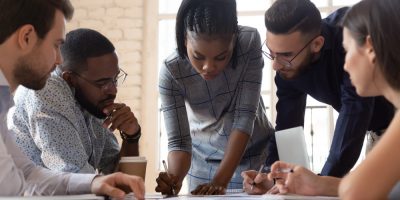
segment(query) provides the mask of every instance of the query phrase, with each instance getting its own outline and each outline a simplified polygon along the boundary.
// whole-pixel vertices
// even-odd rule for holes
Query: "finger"
[[[198,186],[193,190],[191,192],[192,195],[196,195],[198,191],[201,186],[200,185]]]
[[[206,185],[200,185],[193,191],[194,193],[194,195],[201,195],[202,193],[201,192],[205,186]]]
[[[172,180],[172,175],[171,175],[166,172],[160,172],[159,174],[159,178],[165,183],[169,186],[173,186],[175,183],[173,179]]]
[[[158,187],[158,191],[156,192],[160,192],[164,194],[172,194],[171,190],[171,186],[166,183],[161,179],[157,178],[156,180],[157,184],[158,184],[156,190]]]
[[[241,174],[242,178],[245,179],[252,179],[250,180],[254,179],[254,178],[257,174],[258,172],[254,170],[250,170],[246,171],[243,171]]]
[[[110,197],[119,198],[123,198],[125,196],[125,192],[115,187],[108,184],[104,184],[102,185],[100,190],[104,192],[104,194],[110,196]]]
[[[137,121],[131,117],[134,115],[128,116],[130,115],[123,115],[116,118],[113,117],[110,129],[113,130],[117,129],[125,132],[128,133],[132,134],[134,130],[134,128],[138,129],[138,125],[135,124],[138,124],[133,122]]]
[[[198,185],[195,190],[194,189],[191,193],[194,195],[201,195],[202,194],[201,191],[205,189],[203,188],[206,187],[206,184],[200,184],[202,185]]]
[[[104,112],[107,116],[108,115],[112,113],[117,110],[121,109],[121,108],[126,106],[125,104],[121,103],[116,103],[112,104],[103,108],[103,114]]]
[[[254,179],[254,183],[257,184],[263,183],[264,182],[268,182],[268,175],[264,173],[260,173],[256,175]]]
[[[217,189],[215,186],[209,185],[207,189],[204,193],[206,195],[212,195],[216,193],[216,189]]]
[[[126,104],[122,104],[125,106],[116,108],[115,109],[111,111],[112,117],[114,119],[115,119],[127,113],[131,113],[133,116],[133,111],[132,113],[131,110],[130,107],[126,106],[124,105]]]
[[[129,181],[129,185],[134,194],[137,199],[144,199],[145,189],[144,183],[142,179],[139,177],[131,177],[131,179],[126,181]]]
[[[221,186],[218,186],[217,189],[216,193],[214,194],[219,195],[224,195],[226,192],[225,188]]]
[[[275,185],[271,188],[269,188],[271,189],[266,192],[269,194],[278,194],[279,192],[279,188]]]
[[[110,114],[111,118],[110,119],[112,124],[116,124],[116,123],[118,124],[117,128],[120,124],[120,121],[124,121],[131,118],[136,120],[135,116],[134,115],[131,111],[129,107],[125,106],[126,107],[121,108],[118,110],[116,110]]]

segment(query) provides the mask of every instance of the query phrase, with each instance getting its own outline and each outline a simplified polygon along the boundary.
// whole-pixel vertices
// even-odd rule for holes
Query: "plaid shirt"
[[[195,70],[187,59],[181,59],[176,52],[167,58],[160,72],[159,87],[168,139],[169,151],[185,151],[192,154],[192,162],[188,178],[191,191],[199,184],[206,183],[211,181],[224,155],[224,151],[228,143],[229,137],[233,129],[238,129],[250,135],[249,141],[243,157],[227,188],[242,188],[242,179],[239,173],[244,170],[256,169],[265,162],[267,154],[266,143],[274,131],[266,117],[263,102],[260,95],[262,76],[262,71],[264,64],[261,50],[260,34],[253,28],[240,26],[236,46],[237,63],[234,68],[231,61],[222,73],[212,80],[204,80]]]

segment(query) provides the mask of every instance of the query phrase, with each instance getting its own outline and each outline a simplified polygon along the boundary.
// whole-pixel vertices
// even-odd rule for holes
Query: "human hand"
[[[98,176],[93,179],[91,186],[91,192],[97,195],[105,195],[116,198],[124,198],[126,193],[122,190],[118,188],[125,187],[129,187],[133,191],[134,195],[137,199],[144,199],[145,189],[144,183],[141,177],[124,174],[120,172],[117,172],[112,174],[104,176]]]
[[[318,195],[317,189],[319,188],[319,179],[320,177],[309,170],[301,166],[280,161],[276,161],[271,167],[271,173],[268,174],[268,178],[271,180],[275,180],[275,185],[278,189],[280,194],[292,193],[294,194],[314,196],[314,195]],[[284,171],[288,169],[290,171]]]
[[[243,178],[243,189],[246,193],[251,194],[263,194],[267,192],[272,186],[273,188],[273,182],[269,180],[267,174],[265,173],[257,173],[259,172],[252,170],[248,170],[250,171],[244,171],[240,174]]]
[[[155,189],[156,192],[160,192],[164,195],[177,195],[179,192],[182,186],[182,182],[180,182],[178,177],[174,175],[170,174],[169,174],[166,172],[160,172],[158,178],[156,179],[157,185]]]
[[[224,195],[226,192],[226,188],[223,186],[219,186],[215,184],[211,183],[205,183],[207,184],[202,184],[197,186],[195,190],[191,191],[191,194],[194,195]]]
[[[137,133],[139,129],[139,125],[137,120],[133,113],[129,107],[122,103],[115,103],[104,107],[103,112],[108,116],[103,123],[103,127],[108,128],[108,126],[111,131],[113,131],[117,129],[124,132],[125,134],[129,135],[133,135]]]

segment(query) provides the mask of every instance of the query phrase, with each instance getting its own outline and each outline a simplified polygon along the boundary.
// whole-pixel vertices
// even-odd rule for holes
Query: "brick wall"
[[[117,101],[125,103],[131,107],[139,121],[141,117],[141,86],[143,37],[144,7],[144,0],[71,0],[75,10],[73,19],[68,23],[66,32],[78,28],[90,28],[99,31],[112,41],[115,46],[118,53],[120,66],[129,74],[124,84],[119,88],[117,96]]]

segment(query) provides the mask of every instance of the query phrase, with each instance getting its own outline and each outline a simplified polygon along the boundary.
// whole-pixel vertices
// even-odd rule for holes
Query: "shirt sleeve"
[[[30,195],[52,195],[75,194],[91,193],[91,183],[95,176],[94,174],[72,174],[52,171],[41,167],[37,166],[24,155],[16,145],[13,138],[10,133],[4,131],[5,123],[2,127],[0,123],[1,136],[0,145],[0,166],[2,167],[0,171],[0,184],[1,188],[0,193],[1,196]]]
[[[364,98],[357,95],[354,86],[352,86],[348,73],[344,73],[343,82],[341,86],[342,95],[341,100],[342,104],[336,124],[332,143],[327,161],[322,170],[321,175],[326,175],[338,177],[342,177],[349,172],[356,162],[360,154],[366,132],[370,123],[373,114],[374,102],[375,104],[374,98]]]
[[[237,87],[239,94],[236,103],[234,118],[232,129],[239,129],[252,136],[254,126],[254,122],[257,110],[259,103],[261,92],[262,70],[264,65],[264,61],[262,56],[261,45],[261,40],[258,32],[254,28],[254,31],[248,32],[244,32],[243,35],[239,35],[239,43],[237,49],[239,49],[238,56],[238,65],[243,65],[246,67],[236,66],[236,70],[243,70],[243,74],[242,78],[239,82]],[[241,50],[245,45],[249,46],[247,52],[242,52]]]
[[[164,64],[160,69],[159,82],[159,90],[161,101],[161,109],[163,113],[164,119],[165,128],[168,136],[168,147],[169,151],[185,151],[191,153],[192,149],[192,142],[191,138],[187,113],[185,105],[183,92],[180,89],[177,82],[167,68],[167,60]],[[169,64],[175,64],[174,62]]]
[[[305,93],[296,90],[286,85],[282,79],[281,79],[278,74],[275,77],[275,81],[277,88],[277,93],[278,101],[276,107],[277,112],[276,125],[276,131],[282,130],[290,128],[304,125],[304,117],[306,105],[306,100],[307,96]],[[274,133],[269,141],[268,147],[269,153],[267,158],[266,165],[269,166],[279,159],[278,152],[276,144],[275,134]]]

